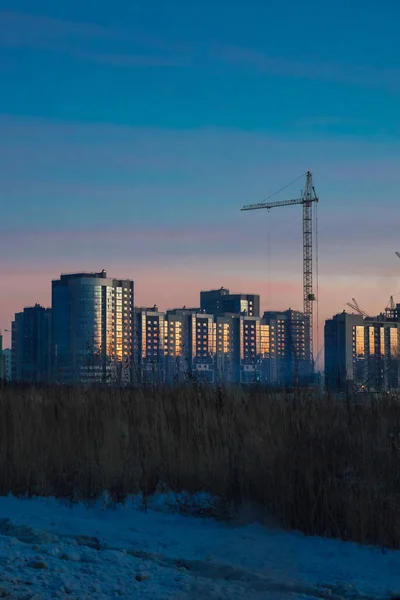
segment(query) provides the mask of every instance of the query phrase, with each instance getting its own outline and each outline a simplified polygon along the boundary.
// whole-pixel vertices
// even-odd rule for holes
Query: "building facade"
[[[213,384],[244,383],[261,383],[271,385],[281,385],[276,367],[277,363],[276,336],[275,325],[259,317],[250,317],[244,314],[228,314],[215,316],[196,309],[176,309],[161,313],[155,307],[150,309],[144,308],[135,309],[135,346],[136,381],[146,383],[163,381],[176,384],[197,381]],[[160,334],[164,326],[163,340]]]
[[[166,376],[165,370],[166,366],[165,335],[165,314],[158,311],[158,306],[150,308],[144,308],[134,307],[133,347],[132,381],[138,384],[157,383],[161,383],[165,382]]]
[[[194,379],[202,381],[206,383],[215,383],[216,328],[213,315],[200,312],[190,314],[188,331],[189,337],[189,372]]]
[[[219,383],[235,383],[238,379],[238,372],[239,350],[237,342],[237,317],[234,315],[218,315],[214,317],[215,339],[215,381]]]
[[[5,381],[11,382],[11,377],[12,368],[11,370],[12,362],[12,354],[11,349],[7,348],[8,349],[3,349],[3,368],[2,375]]]
[[[325,383],[328,390],[343,392],[352,389],[367,389],[373,391],[398,389],[400,384],[399,373],[399,327],[400,323],[396,320],[388,319],[382,315],[378,318],[365,318],[360,315],[343,312],[326,321],[324,333],[325,341]]]
[[[275,352],[272,356],[273,360],[271,367],[276,381],[286,386],[309,385],[313,375],[313,366],[311,358],[311,350],[307,317],[301,312],[290,309],[286,311],[268,311],[264,313],[264,321],[270,326],[271,334]]]
[[[191,374],[190,361],[190,351],[191,343],[189,329],[192,314],[196,314],[196,309],[192,310],[185,308],[181,309],[168,310],[165,316],[164,337],[166,375],[166,379],[169,383],[178,384],[187,382],[190,378]]]
[[[56,383],[75,384],[73,383],[95,383],[118,384],[129,383],[132,378],[134,311],[134,281],[108,278],[104,270],[98,273],[78,273],[61,275],[60,279],[52,281],[53,337],[52,379]]]
[[[214,317],[197,308],[187,308],[168,310],[165,319],[165,333],[166,377],[168,382],[180,383],[200,380],[209,383],[215,383],[215,349],[216,351]]]
[[[51,327],[52,323],[51,318],[52,313],[51,309],[45,308],[37,304],[33,307],[27,307],[21,312],[16,314],[12,324],[11,373],[11,381],[26,383],[50,383],[51,377]]]

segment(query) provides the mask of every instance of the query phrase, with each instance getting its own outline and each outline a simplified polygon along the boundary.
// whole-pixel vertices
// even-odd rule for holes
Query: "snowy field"
[[[269,529],[257,524],[229,525],[207,519],[178,515],[172,509],[171,495],[153,497],[148,510],[143,510],[141,499],[136,498],[122,506],[107,509],[102,502],[90,508],[78,504],[71,507],[51,499],[18,500],[14,498],[0,498],[0,598],[42,600],[53,598],[88,599],[216,599],[282,600],[314,598],[345,599],[387,598],[400,591],[400,552],[386,552],[376,549]]]

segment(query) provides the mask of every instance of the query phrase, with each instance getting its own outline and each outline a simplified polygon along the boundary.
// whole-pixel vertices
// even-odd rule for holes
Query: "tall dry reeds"
[[[175,389],[68,389],[62,388],[5,390],[0,398],[0,493],[53,495],[70,498],[94,498],[107,489],[117,500],[135,492],[152,493],[161,481],[174,490],[208,491],[222,498],[229,505],[256,504],[284,527],[298,529],[310,534],[325,535],[396,548],[400,547],[400,402],[397,397],[384,396],[359,402],[334,400],[327,397],[315,397],[305,393],[275,394],[259,389],[224,388],[216,390],[195,386]]]

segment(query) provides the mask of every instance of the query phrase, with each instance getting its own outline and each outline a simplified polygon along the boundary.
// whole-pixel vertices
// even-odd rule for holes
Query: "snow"
[[[158,494],[149,500],[148,509],[144,511],[142,498],[136,496],[123,505],[110,506],[102,501],[91,506],[80,504],[70,505],[54,499],[17,499],[13,497],[0,497],[0,598],[42,600],[60,598],[101,600],[110,598],[133,599],[281,600],[321,598],[362,600],[389,597],[400,590],[400,553],[326,539],[307,537],[296,532],[290,533],[258,524],[234,525],[176,513],[180,498],[169,494]],[[204,495],[194,500],[204,507],[210,500]]]

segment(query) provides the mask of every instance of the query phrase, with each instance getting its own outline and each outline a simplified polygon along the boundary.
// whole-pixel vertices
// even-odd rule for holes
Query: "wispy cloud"
[[[248,259],[252,252],[250,248],[239,257],[235,251],[237,232],[229,228],[221,229],[218,225],[200,226],[189,225],[185,226],[165,226],[156,224],[152,227],[132,224],[130,228],[126,228],[56,229],[30,229],[26,227],[16,231],[1,231],[0,248],[2,255],[7,248],[7,264],[23,261],[27,263],[52,263],[56,259],[62,261],[66,257],[77,261],[82,256],[93,258],[97,256],[103,259],[113,257],[123,263],[130,263],[132,256],[140,257],[142,264],[153,264],[155,259],[161,264],[185,264],[187,260],[204,263],[212,263],[216,254],[223,260],[229,260],[235,256],[238,261]],[[251,232],[242,238],[250,242]],[[53,251],[49,257],[48,247],[53,247]]]
[[[118,67],[173,67],[184,66],[184,62],[177,59],[170,59],[159,56],[154,56],[142,54],[132,54],[110,53],[93,52],[80,50],[72,53],[77,57],[92,62]]]
[[[109,39],[120,39],[124,35],[120,30],[108,29],[96,24],[67,21],[48,17],[15,12],[8,12],[0,11],[0,43],[4,46],[30,46],[39,44],[44,42],[55,41],[62,39],[66,40]]]
[[[265,253],[266,225],[272,223],[271,233],[285,237],[285,258],[301,241],[294,238],[301,216],[301,208],[268,214],[240,213],[238,208],[243,204],[259,201],[310,166],[314,172],[316,189],[321,198],[320,217],[321,239],[333,254],[353,252],[356,246],[368,252],[376,230],[385,231],[385,238],[379,247],[385,250],[397,239],[396,222],[387,218],[388,212],[395,210],[396,194],[400,185],[399,152],[397,143],[372,138],[367,142],[347,137],[327,140],[276,137],[230,130],[173,131],[94,124],[65,123],[54,120],[0,117],[0,157],[3,173],[0,183],[0,204],[2,211],[0,230],[14,232],[26,227],[53,229],[61,222],[64,230],[76,230],[81,224],[104,230],[121,230],[121,215],[137,229],[137,224],[145,231],[160,226],[160,240],[164,230],[170,230],[174,236],[176,228],[203,227],[206,240],[209,225],[213,236],[223,238],[227,230],[231,230],[233,243],[239,240],[254,251]],[[300,182],[287,192],[295,196],[300,193]],[[376,211],[377,198],[384,204],[386,210]],[[190,239],[182,239],[182,245],[188,244],[190,252]],[[185,234],[177,232],[176,242]],[[334,249],[339,239],[341,247]]]
[[[96,24],[66,21],[45,17],[13,12],[0,12],[0,46],[11,48],[27,47],[68,54],[82,60],[118,67],[156,67],[179,66],[183,61],[173,57],[168,57],[166,52],[154,51],[160,44],[152,38],[146,39],[145,36],[110,28],[106,28]],[[145,51],[136,51],[137,45]]]
[[[315,79],[350,85],[357,85],[367,87],[383,87],[391,91],[400,92],[400,68],[374,68],[370,66],[335,63],[334,62],[298,61],[269,56],[256,50],[234,45],[213,44],[215,57],[225,63],[235,67],[243,68],[264,74],[303,79]]]
[[[41,39],[76,38],[86,39],[88,38],[117,39],[121,38],[122,32],[114,29],[109,29],[93,23],[81,23],[74,21],[66,21],[48,17],[17,12],[10,12],[0,11],[0,28],[2,44],[18,45],[34,43]]]
[[[258,74],[298,79],[319,80],[348,85],[354,85],[369,88],[383,88],[396,93],[400,92],[400,68],[374,68],[370,66],[330,62],[300,61],[274,56],[269,56],[258,50],[231,44],[212,43],[204,40],[195,45],[175,39],[162,38],[132,30],[109,28],[93,23],[76,22],[16,12],[0,12],[0,46],[12,48],[22,47],[35,48],[71,55],[82,60],[118,67],[132,68],[143,67],[177,67],[181,66],[231,68],[240,69]]]

